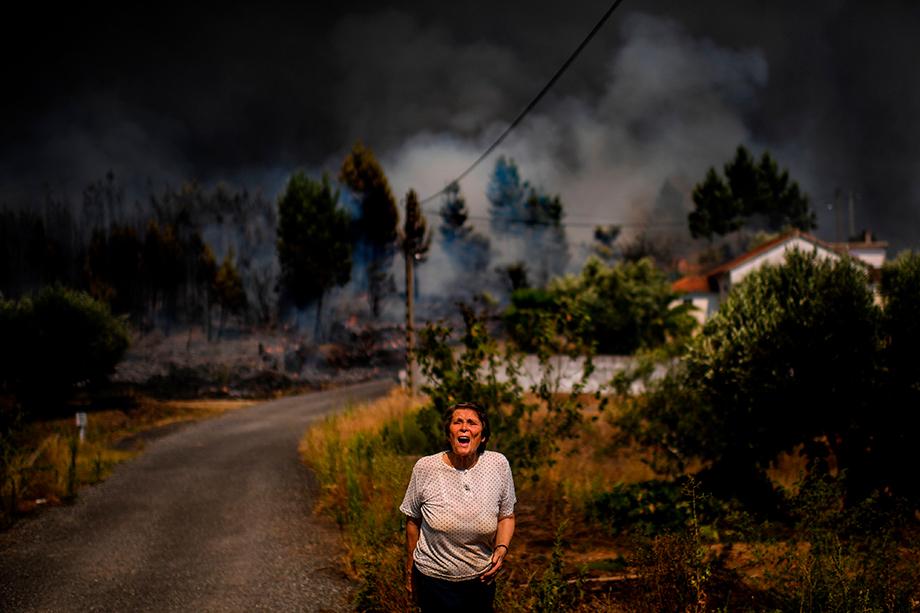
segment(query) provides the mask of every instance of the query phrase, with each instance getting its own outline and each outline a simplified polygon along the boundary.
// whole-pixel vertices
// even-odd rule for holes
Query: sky
[[[6,9],[0,47],[6,59],[0,108],[0,205],[36,207],[48,190],[78,198],[83,187],[112,171],[119,182],[138,195],[148,185],[222,182],[275,196],[295,169],[333,175],[356,139],[375,150],[398,197],[413,188],[427,197],[468,167],[547,81],[610,5],[606,0],[470,2],[458,3],[363,2],[251,3],[106,8],[77,5],[52,10],[38,3]],[[514,158],[524,178],[563,199],[571,236],[586,237],[595,223],[622,223],[629,233],[646,228],[684,233],[692,188],[712,165],[720,169],[741,143],[758,155],[768,149],[809,195],[819,218],[818,236],[834,241],[852,193],[855,229],[869,228],[896,249],[920,248],[920,138],[920,4],[912,1],[847,2],[626,0],[565,75],[500,148],[461,184],[476,224],[486,225],[485,185],[498,154]]]

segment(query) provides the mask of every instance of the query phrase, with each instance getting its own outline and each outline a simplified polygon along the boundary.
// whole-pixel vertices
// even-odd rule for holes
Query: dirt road
[[[190,426],[150,444],[140,457],[119,467],[108,481],[82,491],[75,506],[52,509],[35,519],[21,522],[0,538],[0,611],[247,611],[259,609],[277,611],[349,611],[350,584],[337,568],[338,547],[334,528],[311,518],[312,498],[308,473],[299,460],[296,445],[309,423],[352,402],[383,395],[392,383],[380,381],[268,402]]]

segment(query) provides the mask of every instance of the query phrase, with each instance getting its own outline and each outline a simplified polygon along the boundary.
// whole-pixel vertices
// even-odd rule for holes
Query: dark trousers
[[[495,582],[484,583],[478,578],[457,582],[426,576],[413,566],[413,573],[414,589],[418,605],[423,613],[492,613],[495,594]]]

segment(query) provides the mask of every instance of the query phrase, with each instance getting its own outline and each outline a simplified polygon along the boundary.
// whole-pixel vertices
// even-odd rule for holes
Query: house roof
[[[694,275],[684,277],[672,283],[671,288],[674,292],[683,294],[690,293],[710,293],[710,289],[708,277],[704,275]]]
[[[706,273],[707,277],[730,271],[783,243],[794,238],[799,238],[814,245],[840,255],[845,255],[846,251],[830,243],[821,240],[809,234],[796,230],[794,230],[766,242],[728,262],[722,264],[711,270]]]
[[[671,288],[675,293],[696,293],[700,292],[707,293],[712,291],[712,285],[710,281],[713,277],[726,273],[786,242],[795,238],[799,238],[816,246],[839,255],[847,255],[847,250],[841,246],[823,241],[809,234],[797,230],[793,230],[764,243],[745,253],[708,271],[702,275],[686,276],[672,283]]]

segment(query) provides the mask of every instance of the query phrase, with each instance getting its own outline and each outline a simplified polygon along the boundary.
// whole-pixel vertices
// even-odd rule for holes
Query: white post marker
[[[87,413],[83,412],[76,412],[76,424],[79,429],[79,440],[82,444],[85,438],[85,431],[87,424]]]

